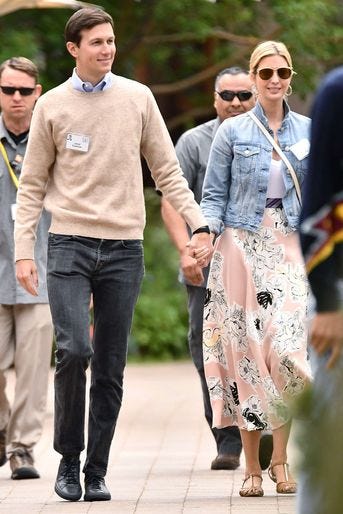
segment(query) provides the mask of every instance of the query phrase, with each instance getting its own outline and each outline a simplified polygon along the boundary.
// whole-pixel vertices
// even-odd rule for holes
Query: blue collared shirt
[[[99,83],[95,85],[91,91],[87,90],[87,85],[85,90],[85,82],[83,82],[77,74],[76,68],[74,68],[73,73],[71,79],[73,87],[75,90],[83,92],[96,92],[101,91],[107,89],[111,87],[113,82],[113,74],[112,72],[108,72]]]
[[[266,202],[270,166],[273,148],[260,129],[246,112],[236,117],[225,120],[219,127],[212,145],[204,182],[203,193],[201,204],[202,211],[207,220],[211,230],[219,235],[225,226],[257,231],[262,221]],[[309,141],[310,122],[309,118],[291,111],[285,102],[284,107],[285,115],[277,135],[279,144],[295,170],[301,187],[308,169],[308,152],[298,158],[295,145],[300,142],[305,143]],[[292,178],[284,163],[282,161],[282,174],[286,190],[285,196],[282,200],[283,207],[290,227],[294,230],[298,228],[300,206]],[[257,103],[253,111],[270,133],[272,133],[261,105]]]

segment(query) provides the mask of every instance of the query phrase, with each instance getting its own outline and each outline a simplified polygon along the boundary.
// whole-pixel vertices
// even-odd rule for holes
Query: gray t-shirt
[[[216,118],[193,128],[185,132],[179,139],[175,147],[176,153],[180,163],[182,170],[191,190],[193,191],[196,201],[200,203],[202,196],[202,189],[208,160],[211,146],[214,137],[217,130],[220,125],[220,119]],[[201,287],[206,287],[209,268],[203,269],[205,280]],[[188,283],[180,271],[179,280],[186,285]]]

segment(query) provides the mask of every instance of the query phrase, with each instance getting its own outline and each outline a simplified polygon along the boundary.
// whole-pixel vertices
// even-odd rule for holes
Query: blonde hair
[[[285,58],[290,68],[293,69],[291,56],[287,48],[284,43],[275,41],[265,41],[257,45],[253,51],[250,58],[250,73],[256,74],[259,63],[262,58],[273,55],[279,55]]]

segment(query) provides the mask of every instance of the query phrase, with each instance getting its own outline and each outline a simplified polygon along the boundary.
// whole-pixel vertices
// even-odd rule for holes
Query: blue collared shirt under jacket
[[[212,145],[204,182],[201,207],[212,232],[219,234],[226,227],[241,228],[257,232],[262,220],[266,203],[269,172],[272,156],[272,145],[248,114],[244,114],[225,120],[219,127]],[[284,101],[284,109],[285,115],[281,126],[277,134],[279,145],[293,166],[301,187],[308,169],[308,162],[310,123],[310,118],[291,111],[288,105]],[[297,198],[293,180],[285,164],[282,161],[282,174],[286,189],[286,193],[282,201],[283,207],[290,227],[296,231],[301,207]],[[274,136],[261,106],[258,102],[252,110],[269,132]]]

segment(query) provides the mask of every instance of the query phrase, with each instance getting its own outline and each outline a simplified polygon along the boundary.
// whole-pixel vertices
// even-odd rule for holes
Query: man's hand
[[[36,266],[34,261],[30,259],[24,259],[16,262],[16,275],[17,279],[23,288],[33,296],[38,296],[38,275]]]
[[[325,312],[318,313],[314,318],[311,329],[311,343],[318,354],[322,354],[331,349],[331,354],[327,364],[327,369],[334,367],[341,354],[343,347],[343,311],[339,309],[339,311]]]
[[[184,253],[181,257],[180,262],[181,269],[184,276],[187,281],[192,285],[196,286],[200,286],[203,282],[204,278],[201,267],[198,264],[196,259],[188,255],[188,253]]]
[[[189,256],[195,258],[201,268],[206,267],[209,263],[211,259],[213,252],[213,248],[212,241],[213,235],[203,232],[193,235],[188,245],[188,250]]]

